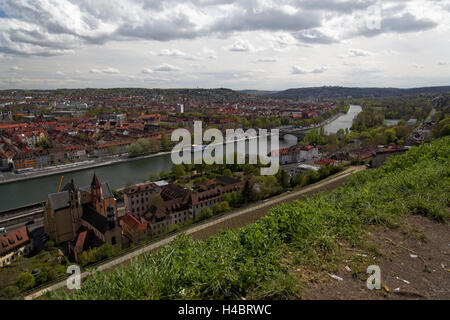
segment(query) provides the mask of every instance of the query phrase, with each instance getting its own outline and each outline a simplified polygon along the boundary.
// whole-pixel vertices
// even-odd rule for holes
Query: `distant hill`
[[[56,95],[75,95],[84,96],[88,95],[101,96],[128,96],[132,95],[145,97],[161,95],[165,95],[189,97],[198,97],[220,99],[236,100],[255,97],[262,97],[284,99],[305,99],[328,98],[344,98],[351,97],[355,98],[395,96],[425,94],[438,94],[450,92],[450,86],[442,86],[404,89],[394,88],[365,88],[351,87],[329,86],[322,87],[294,88],[282,91],[258,90],[233,90],[225,88],[180,88],[168,89],[156,88],[152,89],[146,88],[112,88],[106,89],[96,88],[74,89],[40,90],[0,90],[1,94],[21,96],[42,96],[55,94]]]
[[[259,90],[258,90],[240,90],[236,92],[252,95],[272,95],[278,93],[278,91]]]
[[[303,99],[312,98],[344,98],[351,97],[355,98],[374,97],[400,96],[405,95],[430,94],[438,94],[450,92],[450,86],[427,87],[406,89],[392,88],[363,88],[349,87],[327,86],[315,87],[291,89],[270,94],[271,97],[278,98],[288,98],[292,99],[299,98]]]

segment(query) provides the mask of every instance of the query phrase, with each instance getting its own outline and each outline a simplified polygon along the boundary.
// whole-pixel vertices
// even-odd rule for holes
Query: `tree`
[[[309,184],[309,176],[304,174],[305,173],[299,172],[299,174],[298,172],[294,178],[294,184],[301,187],[305,186]]]
[[[223,212],[227,211],[231,209],[229,204],[228,201],[222,201],[220,204],[222,211]]]
[[[314,170],[307,170],[310,172],[308,173],[310,182],[313,183],[317,182],[320,178],[320,173]]]
[[[242,191],[242,202],[245,203],[249,202],[251,196],[251,192],[250,183],[248,179],[247,179],[244,185],[244,187]]]
[[[327,166],[321,166],[319,170],[320,178],[325,178],[329,176],[330,175],[330,171]]]
[[[18,287],[14,285],[13,285],[3,288],[0,292],[0,297],[3,299],[12,299],[20,293],[20,291]]]
[[[33,287],[35,283],[35,279],[33,275],[31,273],[27,272],[26,272],[19,275],[17,281],[17,286],[23,291],[27,290]]]
[[[208,207],[204,207],[197,213],[196,217],[196,221],[205,219],[213,216],[213,211]]]
[[[290,182],[289,175],[283,170],[281,170],[280,183],[283,188],[286,189],[290,187]]]
[[[55,245],[54,241],[50,240],[48,241],[44,244],[44,246],[46,249],[53,248]]]
[[[180,178],[186,175],[186,172],[183,165],[174,165],[172,171],[176,178]]]
[[[159,175],[156,173],[150,173],[149,176],[149,180],[153,182],[153,181],[157,181],[159,179]]]
[[[164,179],[162,180],[170,178],[171,175],[169,175],[171,174],[164,171],[161,171],[160,174],[160,179]]]
[[[149,208],[153,205],[157,205],[156,204],[164,202],[163,198],[158,194],[154,194],[156,195],[152,195],[149,200],[148,204],[148,208]]]
[[[161,137],[161,147],[162,151],[166,152],[169,151],[169,143],[167,135],[164,132]]]
[[[213,211],[215,215],[216,214],[223,212],[223,211],[222,207],[220,203],[216,203],[213,207]]]
[[[227,169],[224,170],[223,173],[224,176],[233,177],[233,175],[231,170],[227,168]]]

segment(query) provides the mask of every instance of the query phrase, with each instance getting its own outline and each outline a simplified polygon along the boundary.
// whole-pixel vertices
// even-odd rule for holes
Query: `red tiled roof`
[[[145,224],[144,224],[139,221],[134,217],[128,214],[127,214],[123,217],[122,217],[121,221],[127,225],[133,230],[135,231],[146,230],[146,228]]]
[[[334,162],[334,160],[328,158],[324,158],[324,159],[319,160],[314,163],[317,164],[322,165],[333,164]]]
[[[12,231],[3,236],[0,236],[0,255],[4,255],[8,252],[18,248],[27,243],[30,239],[28,233],[27,227],[25,226],[24,226],[20,228]]]
[[[309,151],[313,149],[314,149],[314,147],[310,145],[309,145],[302,147],[302,150]]]
[[[75,249],[80,251],[81,252],[83,250],[87,235],[87,231],[84,231],[79,234],[75,245]]]

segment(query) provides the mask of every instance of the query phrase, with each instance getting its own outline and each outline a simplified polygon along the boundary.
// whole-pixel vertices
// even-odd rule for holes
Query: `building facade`
[[[107,183],[101,183],[95,174],[90,186],[78,188],[74,181],[65,186],[61,192],[48,195],[44,215],[44,228],[50,239],[57,244],[72,241],[77,238],[80,233],[85,230],[91,230],[98,239],[102,242],[121,247],[121,229],[118,221],[116,200],[113,195]]]

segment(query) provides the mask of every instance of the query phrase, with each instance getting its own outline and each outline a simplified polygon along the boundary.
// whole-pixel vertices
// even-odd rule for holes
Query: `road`
[[[352,167],[342,172],[323,181],[297,191],[282,195],[253,206],[243,209],[233,213],[211,221],[207,221],[204,223],[193,227],[182,232],[188,235],[204,230],[226,221],[234,219],[253,211],[279,204],[295,199],[304,194],[321,188],[327,185],[346,178],[352,174],[366,169],[365,165],[364,166]],[[176,238],[177,235],[173,235],[127,254],[111,261],[105,263],[97,267],[93,270],[89,270],[82,273],[80,277],[84,278],[93,272],[106,270],[123,263],[140,255],[154,250],[166,245]],[[60,282],[26,296],[24,300],[30,300],[38,298],[47,292],[57,290],[66,286],[66,281],[62,281]]]

